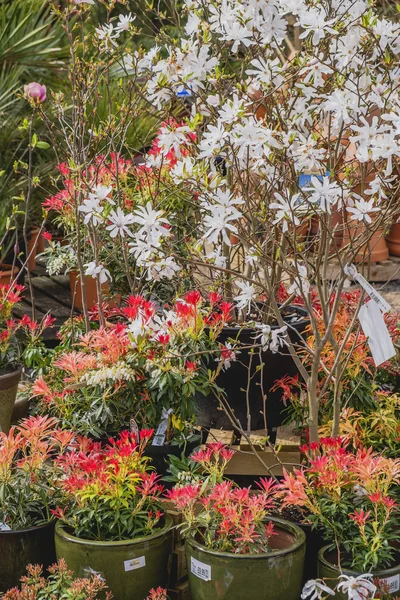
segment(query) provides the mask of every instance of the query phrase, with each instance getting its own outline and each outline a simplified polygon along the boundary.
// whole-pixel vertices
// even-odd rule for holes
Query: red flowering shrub
[[[367,449],[360,448],[354,452],[347,449],[340,439],[324,438],[319,442],[302,448],[308,459],[308,466],[290,473],[285,472],[283,481],[279,487],[283,506],[296,506],[303,510],[313,525],[321,529],[326,540],[331,542],[332,549],[338,549],[341,553],[341,564],[360,572],[376,571],[389,565],[396,552],[390,542],[398,537],[394,525],[398,518],[398,507],[393,497],[400,480],[400,460],[387,458]]]
[[[42,567],[39,565],[27,565],[27,575],[21,578],[21,589],[15,588],[11,589],[2,596],[3,600],[63,600],[68,598],[68,600],[98,600],[105,597],[97,595],[108,588],[99,575],[94,575],[87,578],[77,579],[73,577],[73,573],[67,569],[64,559],[60,559],[58,563],[49,568],[50,575],[47,579],[42,576]],[[113,596],[110,592],[106,592],[105,595],[106,600],[111,600]]]
[[[0,522],[12,530],[16,530],[34,526],[38,526],[50,521],[53,517],[51,512],[59,499],[59,490],[56,484],[60,476],[57,466],[52,459],[58,454],[65,452],[75,433],[59,429],[55,419],[46,416],[23,419],[18,427],[11,428],[8,434],[0,432]]]
[[[260,491],[255,494],[251,492],[251,488],[240,488],[230,481],[222,481],[223,471],[234,453],[221,444],[210,444],[203,450],[198,451],[191,457],[193,461],[200,463],[205,471],[206,478],[203,482],[175,488],[167,492],[167,497],[183,515],[183,532],[195,537],[209,549],[238,554],[257,554],[269,551],[269,541],[274,534],[273,522],[266,522],[268,514],[275,504],[274,499],[276,485],[273,480],[262,479],[259,484]]]
[[[137,435],[124,430],[116,440],[110,439],[106,448],[85,438],[79,439],[73,449],[62,457],[57,462],[63,474],[59,482],[63,492],[63,498],[54,514],[80,538],[107,541],[131,539],[149,535],[162,523],[160,495],[163,489],[158,482],[158,477],[148,464],[150,459],[143,456],[145,447],[154,432],[150,430],[143,430]]]

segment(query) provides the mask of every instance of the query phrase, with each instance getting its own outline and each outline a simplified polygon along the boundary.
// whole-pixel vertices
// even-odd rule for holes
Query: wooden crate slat
[[[270,474],[269,470],[262,465],[253,452],[237,452],[228,464],[225,473],[228,475],[239,475],[266,476]],[[283,474],[283,468],[278,462],[274,454],[268,449],[257,453],[261,456],[264,463],[269,467],[272,474],[278,476]],[[300,465],[300,453],[297,451],[283,451],[279,453],[279,458],[285,469],[289,471],[296,465]]]
[[[54,301],[54,299],[43,293],[39,287],[39,289],[34,286],[34,294],[35,308],[44,313],[50,313],[54,317],[63,319],[64,321],[71,316],[71,310],[69,307]],[[25,297],[25,301],[31,305],[33,305],[29,293]]]
[[[70,291],[70,289],[69,276],[65,275],[53,275],[50,279],[60,286]]]
[[[241,437],[240,444],[240,449],[243,450],[248,451],[252,449],[252,445],[257,449],[261,450],[265,448],[267,435],[265,429],[255,430],[251,432],[249,437],[250,439],[250,444],[244,436]]]
[[[282,450],[292,450],[299,447],[301,443],[301,439],[299,435],[295,434],[294,431],[296,426],[295,423],[290,423],[290,424],[278,427],[277,430],[275,445],[281,447]]]
[[[46,277],[36,277],[32,279],[32,283],[33,287],[54,300],[58,303],[70,309],[72,305],[72,298],[69,288],[68,290],[52,280]]]
[[[207,443],[220,442],[225,445],[229,445],[233,444],[235,436],[235,432],[230,430],[214,429],[210,429],[209,434],[207,439]]]

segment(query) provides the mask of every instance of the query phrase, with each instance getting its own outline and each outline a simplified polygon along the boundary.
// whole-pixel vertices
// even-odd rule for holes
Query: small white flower
[[[235,284],[241,289],[240,293],[233,298],[236,303],[236,305],[239,310],[247,308],[249,311],[251,302],[256,296],[256,291],[253,285],[236,279]]]
[[[119,206],[116,210],[112,210],[109,216],[109,221],[112,223],[105,228],[110,231],[110,235],[113,239],[118,235],[125,238],[125,234],[129,236],[133,237],[132,232],[128,229],[128,225],[134,224],[134,216],[131,214],[125,214]]]
[[[362,197],[355,194],[354,197],[356,197],[355,203],[355,207],[347,207],[347,211],[354,214],[350,217],[351,220],[355,220],[360,222],[363,221],[369,225],[372,221],[370,213],[379,211],[380,209],[374,206],[374,200],[373,198],[367,201],[362,198]]]
[[[288,231],[288,226],[287,221],[291,222],[297,227],[300,223],[298,218],[295,214],[296,209],[298,205],[300,194],[294,194],[293,196],[286,200],[282,195],[275,191],[275,197],[278,201],[270,204],[270,208],[278,211],[276,217],[276,218],[273,222],[274,225],[283,221],[282,230],[284,232]]]
[[[127,15],[119,15],[119,19],[115,27],[115,29],[118,33],[122,33],[124,31],[128,31],[130,27],[130,24],[135,20],[135,16],[134,16],[130,13]]]
[[[97,197],[92,194],[89,194],[89,198],[85,199],[82,205],[78,207],[79,212],[85,213],[84,220],[86,226],[91,220],[94,227],[101,223],[103,219],[101,214],[102,208]]]
[[[142,226],[138,232],[138,236],[142,237],[145,236],[150,244],[159,245],[160,239],[162,237],[170,236],[170,234],[166,226],[169,226],[169,221],[163,217],[164,211],[160,210],[158,211],[153,209],[150,202],[148,202],[145,207],[141,206],[134,213],[132,217],[132,222]]]
[[[107,282],[112,280],[110,273],[104,266],[100,264],[96,264],[93,260],[92,262],[85,264],[86,269],[85,271],[85,275],[90,276],[95,279],[98,277],[100,284],[103,284]]]
[[[326,585],[322,579],[311,580],[307,581],[303,588],[301,596],[301,600],[320,600],[322,597],[322,593],[326,593],[333,596],[336,594],[331,588]]]
[[[307,278],[307,268],[303,265],[297,265],[298,277],[295,277],[293,283],[288,290],[289,294],[295,293],[299,295],[303,294],[308,295],[310,288],[310,283]]]
[[[115,204],[115,202],[109,198],[108,197],[112,190],[112,186],[97,185],[92,189],[92,193],[99,201],[103,201],[106,199],[111,204]]]
[[[263,351],[271,350],[274,353],[278,352],[279,348],[288,345],[284,337],[287,331],[287,325],[280,328],[273,328],[267,324],[256,324],[256,328],[262,332],[259,335],[255,336],[254,340],[260,339],[260,343],[262,347]]]
[[[230,343],[226,342],[224,346],[221,348],[220,357],[216,358],[216,362],[223,362],[222,369],[226,370],[231,367],[231,363],[237,361],[237,355],[240,354],[240,351],[234,349]]]
[[[341,580],[337,587],[338,592],[340,590],[348,595],[348,600],[367,600],[374,597],[374,595],[377,589],[371,580],[373,576],[372,574],[365,574],[355,577],[342,574],[340,577]]]

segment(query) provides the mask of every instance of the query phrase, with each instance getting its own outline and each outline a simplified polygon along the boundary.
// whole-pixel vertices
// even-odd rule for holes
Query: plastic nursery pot
[[[17,392],[18,386],[21,376],[22,369],[20,367],[12,371],[3,373],[0,370],[0,430],[7,434],[9,430]]]
[[[343,567],[342,572],[336,564],[336,559],[335,552],[329,552],[327,545],[319,551],[318,558],[318,577],[325,580],[325,584],[334,589],[339,581],[340,573],[355,577],[362,574]],[[400,562],[396,566],[373,573],[374,579],[379,579],[388,586],[390,592],[390,596],[394,598],[397,597],[400,590]],[[347,593],[336,592],[335,596],[328,596],[334,600],[348,600]]]
[[[13,587],[18,585],[21,576],[26,575],[26,568],[28,564],[40,564],[45,569],[56,561],[54,542],[54,521],[41,526],[18,530],[0,531],[0,592],[4,592]]]
[[[189,587],[192,600],[243,600],[250,597],[260,600],[299,600],[301,591],[305,552],[305,534],[299,527],[287,521],[276,518],[269,518],[274,524],[277,535],[273,536],[271,541],[272,551],[268,553],[253,555],[239,555],[231,553],[222,553],[210,550],[192,538],[186,539],[186,554],[188,567]]]
[[[170,563],[172,556],[173,532],[172,528],[173,524],[170,515],[165,515],[165,525],[152,535],[136,539],[108,542],[80,539],[71,534],[60,521],[56,524],[55,533],[55,543],[57,559],[64,558],[69,569],[73,570],[75,577],[85,577],[93,573],[98,573],[104,578],[115,600],[142,600],[146,598],[151,588],[166,587],[168,582]]]
[[[296,365],[287,348],[282,348],[280,352],[274,353],[269,350],[265,352],[256,352],[251,356],[251,349],[241,349],[237,359],[226,371],[221,370],[216,380],[216,384],[225,391],[227,401],[235,416],[243,426],[247,426],[247,411],[246,392],[250,369],[251,375],[249,394],[251,405],[251,430],[264,429],[264,400],[263,393],[267,394],[266,411],[268,432],[273,442],[274,430],[283,423],[285,412],[285,407],[282,401],[283,390],[269,391],[275,381],[286,375],[293,376],[299,373]],[[217,398],[213,394],[206,396],[196,395],[196,424],[206,428],[220,428],[229,430],[233,429],[232,422],[221,407]],[[308,314],[304,308],[296,306],[288,306],[285,320],[288,324],[288,332],[293,343],[299,343],[304,332],[309,323]],[[257,329],[242,327],[224,327],[217,340],[223,344],[232,339],[237,341],[243,346],[251,346],[257,343],[256,336],[260,334]],[[278,325],[271,325],[272,329],[278,328]]]

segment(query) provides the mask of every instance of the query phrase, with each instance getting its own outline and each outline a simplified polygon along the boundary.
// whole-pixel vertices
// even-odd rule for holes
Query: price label
[[[380,579],[380,582],[386,586],[387,586],[389,594],[397,593],[400,589],[400,574],[394,576],[386,578]]]
[[[126,572],[134,570],[145,567],[146,565],[146,561],[145,556],[141,556],[130,560],[124,561],[124,568]]]
[[[197,577],[205,581],[211,581],[211,566],[204,563],[195,559],[195,558],[191,557],[191,573]]]

